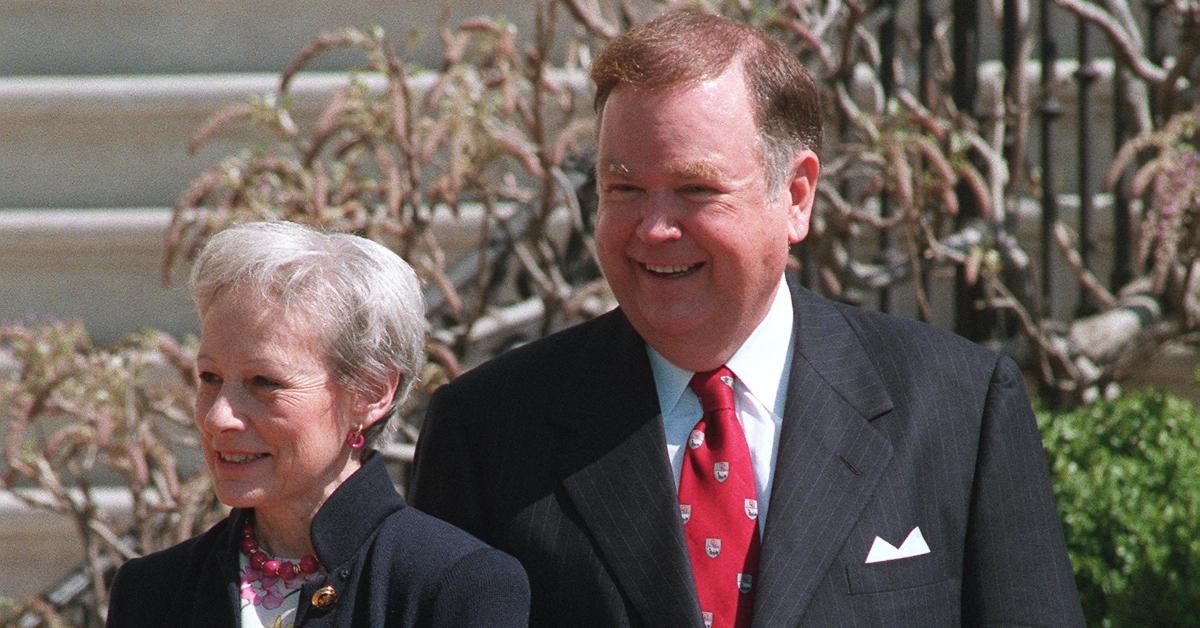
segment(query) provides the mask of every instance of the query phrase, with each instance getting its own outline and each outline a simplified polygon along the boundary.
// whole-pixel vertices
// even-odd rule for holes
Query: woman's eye
[[[206,371],[198,373],[198,379],[202,384],[211,385],[219,385],[221,382],[221,378],[214,373]]]
[[[256,376],[252,378],[250,383],[254,386],[260,388],[276,388],[280,387],[280,383],[264,376]]]

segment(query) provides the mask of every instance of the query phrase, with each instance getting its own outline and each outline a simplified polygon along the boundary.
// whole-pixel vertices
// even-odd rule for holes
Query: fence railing
[[[1026,200],[1040,208],[1037,245],[1029,248],[1037,253],[1039,314],[1051,318],[1054,310],[1082,315],[1096,311],[1085,289],[1064,297],[1055,281],[1056,270],[1073,262],[1094,273],[1100,265],[1108,269],[1106,289],[1115,293],[1134,277],[1129,182],[1125,175],[1111,191],[1111,227],[1104,225],[1103,231],[1111,233],[1111,259],[1097,264],[1098,173],[1106,169],[1112,156],[1137,130],[1128,103],[1121,97],[1125,89],[1123,63],[1117,54],[1098,58],[1097,49],[1108,44],[1090,23],[1049,0],[1034,3],[1006,0],[1000,4],[999,41],[989,41],[993,58],[983,57],[985,34],[980,25],[993,19],[982,12],[990,5],[973,0],[939,3],[923,0],[911,4],[888,0],[881,3],[888,15],[879,26],[879,81],[886,99],[893,99],[897,66],[916,70],[915,93],[932,109],[936,99],[931,60],[935,26],[949,23],[955,68],[950,84],[954,106],[983,123],[1004,125],[1004,157],[1016,168],[1027,156],[1023,144],[1036,136],[1036,165],[1041,179],[1029,189]],[[953,326],[958,333],[978,341],[1015,335],[1015,327],[1000,314],[978,308],[981,287],[967,283],[960,271],[956,289]],[[1151,60],[1162,62],[1162,0],[1141,2]],[[1002,66],[1003,106],[981,110],[981,65],[998,62]],[[1078,259],[1066,260],[1056,241],[1055,226],[1066,219],[1077,226]],[[975,196],[960,188],[958,221],[962,224],[980,218]],[[1026,108],[1036,131],[1025,135],[1020,125],[998,119],[997,110],[1004,116],[1023,115],[1020,108]],[[916,49],[898,46],[897,21],[903,21],[916,36]],[[1096,97],[1099,79],[1098,61],[1110,68],[1107,103]],[[1025,59],[1035,60],[1041,67],[1035,90],[1027,94]],[[881,288],[873,305],[885,311],[894,310],[894,288]],[[896,255],[895,244],[884,232],[876,243],[880,260]],[[1013,232],[1019,231],[1022,212],[1006,212],[1006,227]],[[880,217],[889,217],[892,203],[886,191],[878,199]],[[1066,77],[1074,86],[1064,86],[1061,69],[1073,55],[1076,69]],[[929,285],[928,267],[914,280]],[[1150,99],[1152,120],[1159,116],[1154,98]],[[1067,120],[1074,122],[1072,130],[1062,128]],[[1074,98],[1061,97],[1073,88]],[[1063,298],[1075,301],[1063,307]],[[1021,54],[1028,47],[1034,54]]]

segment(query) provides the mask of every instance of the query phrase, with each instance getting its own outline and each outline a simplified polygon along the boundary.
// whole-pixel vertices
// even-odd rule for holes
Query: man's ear
[[[798,153],[791,167],[787,181],[788,215],[788,232],[789,244],[796,244],[804,240],[808,235],[816,193],[816,187],[820,172],[820,164],[818,156],[812,150],[804,149]]]
[[[364,429],[371,427],[385,416],[391,406],[400,382],[400,376],[396,373],[392,373],[385,384],[374,387],[370,392],[358,394],[355,401],[355,416],[361,417]]]

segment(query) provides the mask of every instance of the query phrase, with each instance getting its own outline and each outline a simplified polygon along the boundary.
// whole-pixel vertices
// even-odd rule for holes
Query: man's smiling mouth
[[[669,278],[686,276],[703,266],[702,262],[689,265],[658,265],[645,263],[641,264],[644,269],[655,275]]]

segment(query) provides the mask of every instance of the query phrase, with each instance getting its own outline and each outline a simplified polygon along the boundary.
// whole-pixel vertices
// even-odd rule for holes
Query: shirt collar
[[[792,337],[793,311],[791,296],[785,280],[781,277],[772,303],[764,318],[726,364],[755,398],[778,417],[783,415],[785,397],[781,390],[789,375],[793,351]],[[678,405],[694,373],[674,365],[647,343],[647,350],[662,413],[667,416]]]

